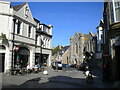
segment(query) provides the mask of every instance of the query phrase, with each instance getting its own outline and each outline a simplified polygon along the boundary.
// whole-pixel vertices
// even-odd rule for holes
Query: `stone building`
[[[64,47],[60,45],[56,46],[60,49],[53,57],[53,58],[52,62],[59,61],[63,63],[64,64],[69,64],[69,56],[70,58],[69,47],[71,46],[67,45],[69,46],[64,46]]]
[[[70,46],[64,46],[62,50],[62,62],[63,64],[67,64],[70,65]]]
[[[39,26],[38,22],[40,22],[33,17],[30,9],[28,3],[24,3],[19,5],[13,6],[11,6],[11,3],[6,1],[0,1],[0,29],[1,27],[0,34],[0,58],[2,58],[1,63],[0,61],[2,68],[2,72],[6,72],[5,73],[10,71],[10,69],[13,69],[16,64],[20,64],[22,68],[26,67],[26,64],[30,64],[30,66],[36,65],[35,64],[36,60],[35,60],[37,57],[37,53],[41,53],[42,54],[47,55],[48,65],[50,65],[51,55],[52,32],[52,28],[51,26],[47,26],[48,30],[47,31],[43,31],[47,29],[42,29],[44,25],[40,24]],[[39,28],[41,31],[40,33],[36,31],[38,31]],[[41,46],[41,41],[43,42],[42,47]],[[39,34],[39,37],[36,36]],[[35,42],[37,41],[37,43]],[[42,49],[42,53],[41,51]],[[37,40],[36,39],[37,37]]]
[[[90,31],[88,35],[86,35],[86,37],[87,39],[85,40],[85,43],[84,43],[84,54],[85,54],[85,59],[89,59],[90,60],[90,65],[92,65],[92,66],[96,66],[95,62],[96,62],[96,51],[97,51],[97,34],[96,33],[92,33],[92,31]],[[86,53],[88,53],[87,55]],[[90,54],[88,55],[88,54]]]
[[[105,72],[103,73],[106,73],[102,75],[108,74],[107,75],[108,78],[105,79],[113,81],[119,81],[120,79],[120,52],[119,54],[120,48],[120,1],[118,0],[111,0],[111,2],[104,2],[104,6],[103,19],[104,23],[103,28],[103,39],[104,37],[103,41],[104,45],[103,50],[103,60],[104,58],[103,66],[105,66],[109,69]],[[106,68],[102,69],[105,70],[106,70]]]
[[[83,61],[83,59],[84,53],[83,55],[84,49],[84,44],[85,40],[84,40],[86,36],[86,34],[80,33],[75,33],[75,35],[74,36],[70,38],[70,64],[76,64],[80,65]]]
[[[84,48],[86,52],[92,53],[95,54],[97,49],[97,34],[96,33],[92,33],[92,32],[91,30],[87,36],[87,38],[88,38],[85,42]]]

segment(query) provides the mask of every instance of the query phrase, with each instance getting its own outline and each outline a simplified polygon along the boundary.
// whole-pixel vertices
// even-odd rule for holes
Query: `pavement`
[[[2,89],[2,73],[0,73],[0,89]]]
[[[48,70],[48,75],[43,75],[43,73],[41,72],[36,74],[32,73],[33,74],[19,75],[13,75],[1,74],[4,76],[2,77],[3,81],[2,84],[3,88],[26,88],[24,87],[29,88],[27,87],[32,88],[112,88],[113,84],[111,83],[104,83],[102,82],[102,78],[101,71],[98,69],[94,69],[93,72],[94,82],[92,83],[86,83],[86,78],[82,71],[78,71],[74,69],[69,70],[69,69],[58,70],[58,72],[57,72],[49,67],[46,67],[47,72]]]

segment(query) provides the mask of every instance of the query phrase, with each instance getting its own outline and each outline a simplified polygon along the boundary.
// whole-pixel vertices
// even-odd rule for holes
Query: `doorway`
[[[116,63],[117,63],[116,67],[117,79],[119,82],[120,78],[120,45],[118,46],[116,46],[115,49]]]
[[[5,59],[5,53],[0,53],[0,72],[4,72]]]

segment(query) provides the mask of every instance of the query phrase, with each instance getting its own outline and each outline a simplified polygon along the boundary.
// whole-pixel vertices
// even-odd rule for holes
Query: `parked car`
[[[52,63],[52,67],[53,69],[57,69],[62,70],[62,63],[59,61],[54,62]]]
[[[75,68],[79,67],[78,66],[77,64],[71,64],[70,67]]]
[[[87,71],[85,70],[90,68],[89,67],[87,63],[83,62],[84,63],[81,63],[78,69],[78,70]]]
[[[68,67],[70,66],[67,64],[62,64],[62,66],[63,68]]]

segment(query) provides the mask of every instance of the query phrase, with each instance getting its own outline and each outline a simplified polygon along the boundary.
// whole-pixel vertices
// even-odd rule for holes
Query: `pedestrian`
[[[26,69],[27,67],[27,73],[30,74],[31,72],[31,68],[29,64],[28,63]]]
[[[38,68],[36,64],[34,67],[34,72],[37,73],[38,72]]]

